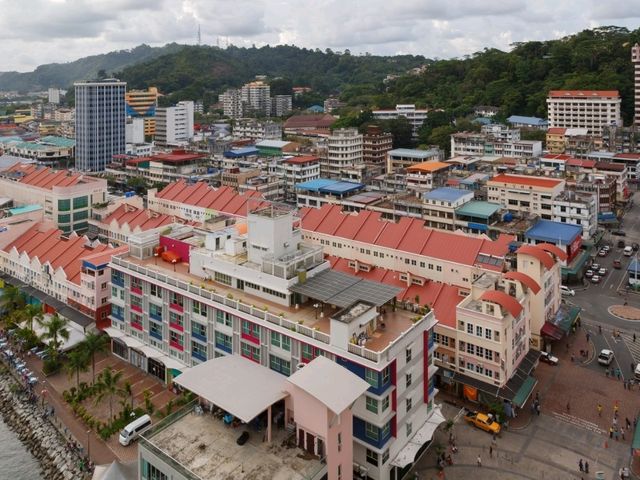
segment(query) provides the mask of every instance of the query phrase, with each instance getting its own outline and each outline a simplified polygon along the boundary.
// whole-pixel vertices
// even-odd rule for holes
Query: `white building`
[[[613,125],[622,126],[621,109],[621,99],[618,90],[603,91],[597,90],[551,90],[547,99],[548,116],[550,128],[558,127],[563,128],[587,128],[590,135],[601,135],[604,127]]]
[[[58,88],[49,88],[48,91],[48,101],[49,103],[58,104],[60,103],[61,96],[65,95],[66,91],[62,90]]]
[[[418,131],[421,127],[425,119],[427,118],[428,110],[424,109],[416,109],[415,105],[411,104],[398,104],[394,110],[376,110],[372,112],[375,119],[384,120],[396,119],[400,117],[405,117],[411,123],[414,138],[418,137]]]
[[[292,111],[292,95],[276,95],[271,98],[271,115],[276,117],[280,117],[284,116],[288,114]]]
[[[637,126],[640,122],[640,45],[636,43],[631,50],[631,57],[634,68],[634,122]]]
[[[156,112],[156,131],[155,140],[158,145],[175,146],[183,146],[188,144],[194,136],[194,105],[193,101],[181,101],[176,106],[164,108],[158,108]]]
[[[271,112],[271,106],[270,87],[266,82],[259,80],[248,83],[242,86],[241,91],[241,96],[245,115],[249,113],[260,116],[269,116]]]
[[[597,206],[596,195],[592,194],[583,194],[568,190],[566,190],[553,200],[552,207],[552,220],[556,222],[567,223],[581,226],[583,230],[582,237],[588,241],[596,231],[597,227]]]
[[[496,140],[500,141],[511,142],[515,142],[520,141],[521,137],[519,128],[510,128],[503,124],[490,124],[481,126],[481,133],[489,136]]]
[[[286,192],[295,195],[295,184],[318,179],[320,178],[320,158],[315,156],[298,156],[287,158],[278,163],[276,168],[276,172],[278,176],[284,179]]]
[[[145,122],[143,117],[129,117],[126,124],[125,129],[125,138],[127,144],[143,144],[145,140]]]
[[[223,93],[219,95],[219,102],[223,104],[223,111],[225,116],[230,118],[235,119],[243,117],[244,113],[242,98],[242,92],[238,89],[230,89]]]
[[[508,141],[496,140],[490,135],[472,132],[459,132],[451,135],[451,157],[462,156],[479,156],[492,155],[517,158],[528,158],[539,157],[542,153],[542,141],[536,141],[518,140]]]
[[[363,135],[359,133],[357,129],[351,128],[343,129],[334,130],[328,138],[327,145],[327,156],[321,159],[321,167],[322,175],[330,177],[339,178],[343,170],[362,164],[363,160]]]
[[[487,181],[487,198],[489,202],[498,203],[505,209],[523,216],[532,215],[537,215],[544,219],[551,220],[553,213],[553,202],[565,188],[565,181],[561,179],[543,178],[526,175],[499,174]]]
[[[238,119],[233,126],[232,134],[234,138],[241,139],[249,139],[253,141],[270,140],[282,140],[282,124],[269,120],[245,119]]]

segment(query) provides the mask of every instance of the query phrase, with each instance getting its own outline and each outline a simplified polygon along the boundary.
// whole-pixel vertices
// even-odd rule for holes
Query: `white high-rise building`
[[[321,160],[321,171],[323,176],[334,177],[339,178],[343,170],[362,164],[363,160],[363,135],[359,133],[357,129],[353,128],[335,130],[328,138],[327,156]]]
[[[281,117],[286,115],[290,113],[292,109],[292,95],[275,95],[271,100],[272,104],[271,115],[277,117]]]
[[[65,91],[58,88],[49,88],[48,91],[48,102],[51,103],[55,104],[59,104],[61,96],[65,94],[66,93]]]
[[[223,104],[223,112],[225,116],[235,119],[243,117],[244,112],[242,100],[242,95],[240,89],[230,89],[219,95],[219,102]]]
[[[632,61],[634,68],[634,123],[637,124],[640,122],[640,45],[636,43],[631,49]]]
[[[113,155],[124,154],[126,150],[125,137],[126,110],[125,105],[126,82],[122,82],[116,79],[105,79],[105,80],[75,83],[75,94],[76,114],[75,118],[76,152],[76,168],[81,171],[103,171],[107,164],[111,163]]]
[[[155,140],[158,145],[181,146],[188,144],[194,135],[194,101],[181,101],[175,107],[158,108],[156,114],[156,133]]]
[[[260,115],[269,116],[271,112],[271,107],[270,86],[265,82],[259,80],[245,84],[241,89],[241,95],[245,110],[256,115]]]
[[[603,91],[597,90],[551,90],[547,99],[549,128],[587,128],[590,135],[601,135],[605,127],[614,126],[622,126],[621,109],[621,99],[618,90]]]
[[[424,121],[427,118],[428,110],[424,109],[416,109],[415,104],[398,104],[395,109],[383,110],[374,110],[372,113],[375,119],[384,120],[396,119],[400,117],[405,117],[412,124],[412,133],[414,138],[418,137],[418,132]]]

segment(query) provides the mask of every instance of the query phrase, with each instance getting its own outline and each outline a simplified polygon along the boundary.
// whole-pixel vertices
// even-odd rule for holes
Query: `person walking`
[[[578,464],[579,468],[579,471],[582,472],[584,471],[583,459],[582,461],[581,457]]]
[[[625,423],[628,431],[629,429],[630,431],[631,426],[631,422],[628,417],[625,417]]]
[[[623,427],[621,425],[620,430],[620,434],[622,438],[623,441],[625,441],[625,432]]]
[[[613,439],[613,435],[614,431],[613,427],[614,426],[610,427],[609,432],[610,439]]]
[[[590,340],[590,334],[588,331],[586,334],[586,338],[587,344]]]
[[[588,461],[585,461],[584,468],[584,472],[588,474],[589,472],[589,465]]]
[[[566,408],[568,413],[570,413],[570,403],[571,402],[567,401]]]
[[[490,454],[490,458],[493,458],[493,447],[494,446],[490,445],[489,454]]]
[[[597,405],[597,409],[599,417],[601,417],[602,413],[602,406],[599,402]]]
[[[636,340],[636,333],[633,333],[633,341],[635,344]]]
[[[481,457],[479,454],[477,457],[477,466],[480,467],[482,466],[482,462]]]
[[[541,411],[541,407],[539,403],[536,406],[536,411],[538,416],[540,416]]]

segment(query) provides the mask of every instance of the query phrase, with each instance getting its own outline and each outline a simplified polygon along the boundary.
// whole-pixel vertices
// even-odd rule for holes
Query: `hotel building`
[[[605,91],[593,90],[551,90],[547,99],[548,119],[550,128],[587,128],[590,135],[601,136],[604,128],[614,125],[622,127],[621,108],[621,99],[618,90]]]

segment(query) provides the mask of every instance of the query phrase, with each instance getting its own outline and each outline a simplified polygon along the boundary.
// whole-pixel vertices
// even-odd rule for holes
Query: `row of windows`
[[[500,341],[500,332],[497,330],[493,330],[489,328],[484,328],[478,325],[474,326],[474,325],[470,323],[466,323],[466,333],[472,335],[491,340],[498,342]],[[459,329],[464,330],[465,328],[465,322],[461,321],[459,323]]]

